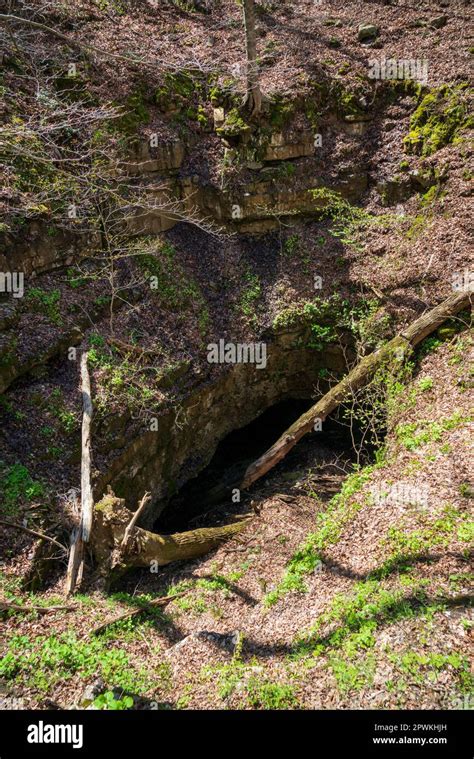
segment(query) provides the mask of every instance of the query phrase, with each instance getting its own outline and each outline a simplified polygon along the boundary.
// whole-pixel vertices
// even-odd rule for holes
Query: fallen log
[[[387,362],[403,361],[407,353],[441,325],[445,321],[469,306],[473,294],[467,291],[454,293],[438,306],[425,313],[399,334],[379,349],[365,357],[337,384],[285,431],[270,448],[248,467],[240,484],[235,486],[245,490],[281,461],[303,436],[314,429],[316,420],[323,421],[343,402],[358,390],[369,383],[377,370]]]
[[[110,492],[95,505],[95,520],[91,540],[91,547],[100,576],[110,581],[130,568],[163,566],[172,562],[196,558],[216,548],[219,544],[242,531],[249,524],[250,517],[231,524],[210,528],[203,528],[167,535],[158,534],[135,526],[124,545],[124,538],[134,514],[125,505],[124,500],[118,498]]]
[[[94,529],[91,536],[91,547],[100,577],[110,582],[129,568],[161,566],[177,561],[196,558],[214,549],[223,541],[241,532],[248,524],[249,518],[227,525],[211,528],[202,528],[163,536],[138,527],[136,523],[148,500],[148,493],[144,496],[135,515],[125,507],[125,502],[110,492],[95,507]],[[316,421],[322,421],[353,394],[370,382],[379,368],[402,362],[415,346],[444,322],[468,306],[471,298],[469,292],[454,293],[441,304],[420,317],[407,328],[379,349],[361,360],[349,373],[304,414],[261,456],[247,467],[243,479],[239,477],[240,489],[247,488],[284,458],[302,437],[313,429]]]
[[[46,607],[36,606],[24,606],[12,603],[4,600],[0,600],[0,611],[9,611],[27,613],[35,612],[38,613],[43,614],[60,611],[71,611],[76,609],[78,605],[61,606],[63,605]]]

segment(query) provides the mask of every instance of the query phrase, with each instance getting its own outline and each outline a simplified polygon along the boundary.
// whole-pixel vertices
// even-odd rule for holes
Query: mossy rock
[[[113,120],[112,127],[115,131],[121,132],[127,135],[133,135],[139,130],[140,126],[147,124],[150,120],[150,115],[148,106],[145,97],[140,91],[128,97],[125,103],[115,104],[122,108],[123,115],[118,118]]]
[[[469,102],[471,98],[471,89],[466,82],[455,86],[444,85],[437,89],[433,90],[424,96],[411,118],[409,134],[403,139],[407,152],[425,156],[431,155],[441,148],[456,141],[462,131],[474,127],[474,118],[470,115]]]
[[[232,108],[226,115],[225,120],[222,126],[216,128],[216,132],[219,136],[227,138],[230,137],[237,137],[248,133],[251,129],[250,125],[244,121],[237,108]]]

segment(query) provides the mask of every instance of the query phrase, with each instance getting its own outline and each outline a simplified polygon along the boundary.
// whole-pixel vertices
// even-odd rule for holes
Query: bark
[[[266,452],[249,466],[240,485],[240,489],[245,489],[279,463],[304,435],[313,430],[315,421],[322,421],[353,393],[370,382],[378,368],[386,362],[403,359],[407,352],[435,330],[445,321],[467,307],[470,303],[472,295],[467,292],[453,294],[442,303],[424,314],[416,320],[407,328],[380,349],[362,359],[341,382],[336,385],[290,427],[280,437]]]
[[[45,607],[37,606],[23,606],[15,604],[5,600],[0,600],[0,611],[10,611],[20,613],[31,613],[33,612],[41,614],[46,614],[59,611],[72,611],[76,609],[77,605],[63,606],[61,605]]]
[[[65,583],[65,594],[68,596],[74,593],[77,586],[79,586],[82,579],[83,569],[83,564],[84,546],[81,534],[81,530],[80,526],[75,526],[71,534],[69,559]]]
[[[258,116],[261,110],[262,104],[262,96],[259,84],[259,79],[257,57],[255,11],[255,7],[254,0],[243,0],[243,19],[246,41],[247,92],[244,101],[244,107],[250,112],[251,116]]]
[[[151,496],[150,493],[145,493],[136,511],[133,515],[131,520],[126,529],[124,535],[121,545],[121,552],[125,554],[132,542],[132,537],[135,526],[138,520],[146,507],[151,500]]]
[[[249,519],[214,528],[205,528],[167,535],[160,535],[141,528],[134,527],[132,535],[128,538],[125,552],[123,548],[124,538],[132,517],[133,513],[125,507],[124,501],[109,493],[95,507],[94,529],[92,534],[91,547],[98,569],[99,575],[109,580],[114,579],[126,570],[135,567],[163,566],[172,562],[196,558],[216,548],[219,544],[240,532],[247,526]]]
[[[100,575],[109,582],[129,568],[160,566],[176,561],[196,558],[215,548],[223,541],[241,532],[249,524],[249,519],[220,527],[199,529],[168,535],[160,535],[135,526],[139,516],[148,501],[148,493],[144,496],[135,515],[126,508],[123,501],[110,492],[95,506],[94,527],[91,539],[91,547]],[[239,479],[241,489],[247,488],[277,464],[305,434],[313,429],[316,420],[323,420],[354,393],[369,383],[379,368],[403,361],[412,349],[446,320],[454,316],[469,305],[471,296],[467,292],[453,294],[441,304],[424,314],[401,333],[373,353],[365,357],[338,383],[292,425],[262,456],[247,467],[243,479]]]
[[[72,532],[70,553],[65,587],[66,595],[74,593],[75,589],[81,584],[84,566],[84,550],[90,539],[94,508],[91,480],[91,426],[93,410],[91,397],[90,378],[87,365],[88,353],[84,352],[81,358],[81,388],[83,404],[82,439],[81,472],[81,509],[79,526],[74,528]]]
[[[91,480],[91,426],[93,411],[91,396],[90,379],[87,365],[88,353],[83,353],[81,360],[81,374],[83,407],[82,438],[81,479],[81,532],[84,543],[89,542],[92,525],[93,513],[93,498]]]

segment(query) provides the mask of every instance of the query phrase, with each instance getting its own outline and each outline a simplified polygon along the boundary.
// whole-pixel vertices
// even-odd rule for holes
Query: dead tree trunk
[[[135,526],[131,532],[129,528],[133,513],[125,507],[124,500],[118,498],[112,493],[108,493],[95,507],[94,529],[92,533],[91,547],[97,566],[99,575],[109,582],[128,569],[135,567],[163,566],[172,562],[196,558],[214,549],[222,542],[242,531],[248,523],[248,519],[215,528],[205,528],[167,535],[158,534]]]
[[[91,480],[91,426],[93,409],[91,397],[90,380],[87,364],[88,353],[84,352],[81,358],[81,388],[83,404],[82,439],[81,470],[81,506],[79,526],[74,528],[71,537],[71,546],[66,581],[66,595],[72,594],[81,583],[84,563],[84,548],[89,542],[92,528],[93,510],[93,498]]]
[[[246,70],[247,90],[243,105],[249,112],[252,117],[258,116],[261,110],[262,104],[262,96],[259,83],[256,42],[255,5],[253,0],[243,0],[243,19],[246,41]]]
[[[445,320],[450,318],[468,306],[472,296],[467,292],[453,294],[442,303],[424,314],[412,323],[409,327],[378,350],[362,359],[349,373],[291,426],[280,437],[268,450],[248,467],[240,485],[240,489],[245,489],[279,463],[304,435],[313,430],[316,421],[324,421],[331,412],[352,394],[367,384],[373,377],[378,368],[388,361],[403,360],[407,352],[439,327]]]
[[[89,542],[92,527],[93,513],[93,498],[91,480],[91,427],[93,410],[91,396],[90,378],[87,365],[88,354],[84,353],[81,358],[81,377],[83,406],[82,439],[81,480],[81,516],[82,538],[85,544]]]

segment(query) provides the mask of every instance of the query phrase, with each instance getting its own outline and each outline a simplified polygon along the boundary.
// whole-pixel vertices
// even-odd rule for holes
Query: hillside
[[[4,708],[48,710],[78,708],[239,710],[472,709],[472,325],[472,31],[468,2],[268,1],[255,3],[257,85],[248,76],[252,26],[236,0],[81,0],[44,3],[12,0],[0,15],[0,286],[0,679]],[[403,349],[383,360],[318,422],[308,411],[355,368],[382,352],[397,334]],[[80,522],[89,477],[94,506],[91,536],[85,543],[82,574],[65,597],[70,535]],[[86,356],[93,406],[90,472],[85,455],[81,357]],[[457,306],[410,344],[409,326],[458,293]],[[246,478],[255,461],[281,439],[292,449],[247,487]],[[294,426],[307,412],[311,431],[291,448]],[[149,494],[126,546],[118,543],[145,494]],[[170,564],[152,563],[160,541],[170,552]]]

